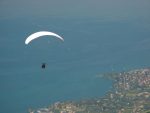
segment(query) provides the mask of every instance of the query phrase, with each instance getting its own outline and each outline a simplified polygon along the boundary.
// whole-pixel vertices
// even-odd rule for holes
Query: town
[[[91,99],[87,100],[83,100],[75,102],[76,101],[58,102],[57,102],[53,104],[46,108],[42,108],[35,110],[29,110],[29,113],[150,113],[150,68],[147,68],[143,69],[139,69],[126,72],[115,73],[105,74],[102,77],[113,80],[113,86],[111,90],[107,92],[108,93],[104,96],[100,98]]]

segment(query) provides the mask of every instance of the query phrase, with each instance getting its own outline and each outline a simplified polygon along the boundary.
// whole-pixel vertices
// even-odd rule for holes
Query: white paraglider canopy
[[[47,36],[47,35],[56,37],[61,40],[64,41],[64,39],[62,37],[55,33],[47,31],[40,31],[35,33],[34,33],[30,35],[30,36],[26,38],[25,43],[26,44],[28,44],[33,40],[42,36]]]

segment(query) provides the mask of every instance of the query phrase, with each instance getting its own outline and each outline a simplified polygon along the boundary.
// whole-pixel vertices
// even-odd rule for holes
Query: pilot
[[[44,69],[46,68],[46,63],[42,63],[42,64],[41,68]]]

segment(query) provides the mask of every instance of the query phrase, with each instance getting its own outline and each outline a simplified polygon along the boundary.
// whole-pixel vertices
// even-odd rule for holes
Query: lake
[[[6,19],[0,21],[0,61],[0,91],[1,89],[0,98],[0,112],[5,113],[26,113],[29,108],[35,108],[47,106],[57,101],[76,100],[100,97],[104,96],[107,91],[111,89],[112,81],[104,79],[98,77],[98,75],[109,72],[117,72],[131,70],[133,69],[146,67],[150,66],[150,37],[150,26],[149,26],[134,20],[119,21],[115,20],[104,20],[99,18],[81,19],[53,18],[27,19]],[[55,38],[50,36],[46,36],[33,41],[26,46],[24,42],[29,35],[38,31],[51,31],[57,33],[65,39],[64,43]],[[41,65],[42,63],[46,63],[46,68],[42,70]]]

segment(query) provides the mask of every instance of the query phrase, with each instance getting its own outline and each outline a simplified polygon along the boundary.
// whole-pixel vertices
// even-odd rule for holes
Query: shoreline
[[[150,111],[150,68],[145,68],[143,69],[139,69],[133,70],[126,72],[114,73],[104,74],[100,77],[113,80],[113,84],[112,89],[107,92],[106,95],[100,98],[86,99],[88,100],[73,101],[57,102],[53,104],[52,103],[49,107],[37,109],[38,110],[29,110],[29,113],[149,113]]]

